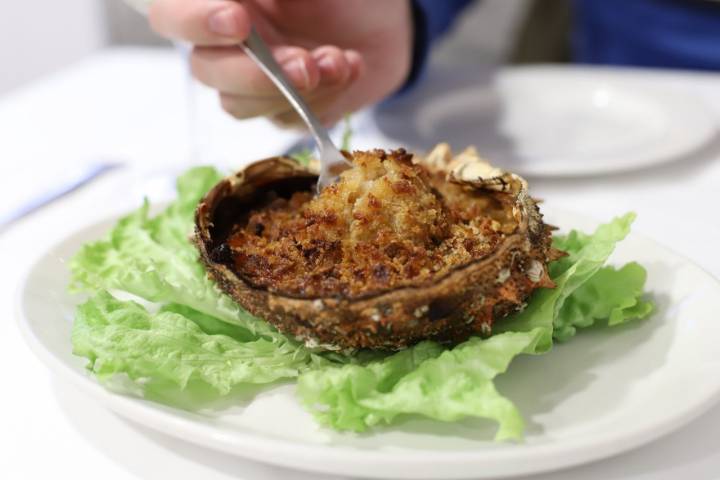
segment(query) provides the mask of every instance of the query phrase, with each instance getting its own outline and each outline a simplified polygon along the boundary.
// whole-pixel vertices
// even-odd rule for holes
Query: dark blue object
[[[709,1],[691,0],[574,0],[575,13],[574,19],[573,46],[574,60],[580,63],[709,70],[720,70],[720,5]]]
[[[580,63],[707,70],[720,70],[720,3],[707,0],[573,0],[574,22],[572,37],[574,61]],[[455,19],[472,0],[412,0],[415,34],[412,70],[403,91],[412,86],[421,75],[426,63],[432,43],[448,30]]]

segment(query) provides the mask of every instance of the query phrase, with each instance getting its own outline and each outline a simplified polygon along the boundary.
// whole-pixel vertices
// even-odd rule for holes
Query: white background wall
[[[7,91],[43,74],[54,70],[79,59],[102,46],[106,39],[103,5],[99,0],[1,0],[2,6],[0,10],[0,94]]]

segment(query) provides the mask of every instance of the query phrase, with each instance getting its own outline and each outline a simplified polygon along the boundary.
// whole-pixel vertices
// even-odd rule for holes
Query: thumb
[[[236,2],[229,0],[156,0],[150,7],[148,14],[151,27],[160,35],[173,40],[183,40],[200,46],[234,45],[242,41],[248,36],[251,25],[250,18],[245,8]]]

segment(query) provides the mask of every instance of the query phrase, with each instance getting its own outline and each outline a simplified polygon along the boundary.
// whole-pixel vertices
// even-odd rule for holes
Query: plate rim
[[[605,163],[595,162],[591,164],[592,168],[586,168],[581,170],[573,169],[561,171],[553,167],[552,172],[543,172],[542,169],[532,168],[533,163],[528,163],[529,169],[522,167],[520,174],[536,178],[572,178],[624,173],[640,171],[674,162],[682,161],[684,156],[694,154],[713,142],[720,133],[720,123],[711,109],[706,106],[699,95],[665,84],[664,78],[648,87],[654,97],[660,97],[662,93],[671,94],[671,107],[681,101],[691,102],[695,117],[705,128],[704,134],[694,133],[695,140],[681,151],[674,151],[670,153],[658,154],[654,157],[640,157],[641,161],[630,164],[626,163]],[[658,75],[671,75],[672,72],[665,71],[657,73],[639,68],[624,68],[584,65],[579,67],[558,65],[552,66],[529,65],[508,68],[498,72],[495,82],[502,78],[536,74],[545,75],[573,75],[579,83],[591,79],[599,84],[622,89],[631,93],[642,87],[637,82]],[[672,108],[668,112],[672,118]]]
[[[528,445],[520,443],[521,457],[529,461],[518,464],[518,449],[442,451],[422,450],[422,456],[415,452],[364,450],[346,446],[333,446],[329,444],[308,444],[248,431],[228,431],[175,414],[172,408],[146,400],[115,393],[105,388],[89,375],[74,368],[55,356],[35,334],[24,310],[24,300],[32,275],[51,253],[73,238],[115,220],[124,215],[111,215],[83,225],[57,238],[33,260],[23,273],[15,291],[14,311],[16,323],[27,345],[49,370],[127,420],[144,425],[177,439],[263,463],[310,472],[347,475],[350,469],[366,478],[436,478],[440,471],[445,478],[505,478],[561,470],[611,457],[638,448],[662,437],[695,420],[720,401],[720,388],[681,411],[676,409],[662,421],[627,430],[625,434],[599,440],[591,436],[576,438],[565,447],[558,447],[558,443]],[[632,236],[652,243],[674,255],[706,277],[719,290],[720,280],[685,256],[660,242],[636,232],[630,232]],[[551,212],[578,217],[579,213],[549,205]],[[364,472],[361,467],[370,461],[385,470]],[[467,464],[491,468],[481,471],[468,471]],[[412,473],[407,470],[408,463],[413,465]],[[513,464],[513,468],[506,468],[506,464]]]
[[[496,91],[503,79],[531,75],[550,75],[566,77],[582,82],[592,78],[597,82],[633,91],[639,88],[638,81],[648,79],[654,80],[649,88],[654,92],[669,92],[674,99],[685,100],[692,103],[696,110],[695,117],[706,130],[703,135],[692,133],[696,140],[678,152],[676,148],[669,154],[657,154],[651,157],[641,158],[641,162],[595,162],[588,164],[581,163],[586,168],[576,168],[578,164],[569,164],[569,168],[561,170],[554,165],[550,171],[535,167],[533,162],[508,165],[513,171],[528,178],[543,179],[558,179],[587,178],[598,175],[615,175],[642,171],[684,161],[716,142],[720,142],[720,118],[705,103],[702,96],[688,90],[683,90],[673,85],[668,85],[668,80],[686,73],[667,69],[646,69],[635,67],[622,67],[591,65],[567,65],[540,64],[509,66],[495,69],[492,73],[492,82],[481,86],[484,91]],[[487,72],[483,67],[465,66],[459,70],[464,74],[469,75]],[[399,137],[386,134],[382,129],[380,132],[385,140],[395,142]],[[448,71],[459,71],[456,67],[446,67],[438,75],[446,75]],[[702,78],[702,72],[689,72],[695,77]],[[481,145],[475,145],[482,156],[483,152]],[[437,99],[454,92],[448,91]]]

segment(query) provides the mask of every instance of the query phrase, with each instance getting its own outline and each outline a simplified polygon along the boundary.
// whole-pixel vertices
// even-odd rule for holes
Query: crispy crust
[[[505,234],[492,253],[459,266],[430,281],[412,283],[381,291],[367,291],[351,296],[342,294],[311,296],[290,292],[272,292],[251,282],[237,272],[227,240],[235,224],[247,220],[250,211],[263,207],[269,189],[286,198],[294,192],[312,189],[317,175],[288,158],[278,157],[256,162],[244,170],[222,181],[201,201],[196,212],[195,242],[210,275],[222,289],[250,312],[269,321],[280,330],[312,345],[332,349],[352,349],[363,348],[397,350],[427,338],[452,343],[462,341],[475,334],[490,335],[492,322],[522,307],[529,294],[536,288],[553,286],[547,274],[547,262],[554,253],[550,247],[550,228],[543,224],[535,202],[528,196],[525,182],[518,177],[503,172],[493,177],[479,177],[477,165],[460,165],[449,154],[444,158],[432,155],[420,161],[427,169],[436,173],[444,171],[456,194],[462,196],[462,192],[494,191],[513,198],[510,214],[516,226],[512,232]]]
[[[313,192],[295,192],[290,199],[276,197],[269,204],[251,212],[246,222],[235,226],[227,241],[234,259],[235,272],[249,283],[269,291],[305,297],[343,296],[352,299],[404,286],[426,284],[444,276],[451,270],[491,254],[506,233],[514,231],[516,223],[512,215],[513,199],[511,194],[499,192],[466,192],[459,185],[446,182],[444,175],[432,174],[425,168],[411,163],[412,156],[401,150],[390,152],[376,150],[368,152],[355,152],[353,157],[354,168],[346,170],[338,181],[313,198]]]

